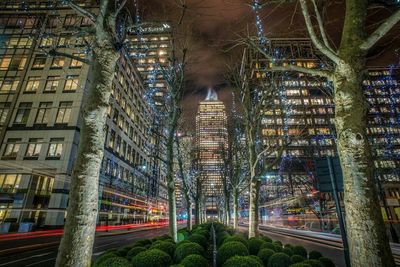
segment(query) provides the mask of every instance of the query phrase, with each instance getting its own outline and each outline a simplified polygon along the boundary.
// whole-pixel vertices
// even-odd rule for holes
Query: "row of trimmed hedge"
[[[147,239],[141,240],[132,245],[124,247],[120,249],[112,249],[107,251],[96,259],[93,264],[93,267],[163,267],[171,266],[176,267],[209,267],[213,251],[209,251],[210,229],[210,225],[206,224],[195,227],[191,232],[184,229],[178,232],[178,241],[176,244],[171,237],[166,235],[152,239]]]
[[[195,226],[191,232],[185,229],[178,231],[178,242],[176,243],[167,235],[162,236],[149,240],[150,239],[141,240],[132,245],[117,250],[113,249],[108,251],[95,260],[93,266],[98,267],[165,267],[169,266],[178,267],[207,267],[212,266],[212,261],[213,251],[211,231],[212,223],[208,223],[199,226]],[[317,251],[311,251],[308,253],[306,249],[300,246],[284,245],[278,241],[274,241],[268,237],[264,236],[249,239],[242,234],[237,234],[234,230],[219,223],[213,223],[217,242],[217,263],[218,267],[307,267],[335,267],[334,263]]]
[[[227,228],[223,225],[218,224],[215,228],[218,247],[217,256],[217,265],[220,267],[242,267],[246,266],[263,267],[261,266],[270,267],[335,267],[335,264],[329,259],[324,257],[320,252],[314,251],[307,252],[305,248],[301,246],[293,246],[289,244],[284,245],[279,241],[274,241],[270,238],[266,236],[261,236],[248,239],[244,234],[235,234],[232,230]]]

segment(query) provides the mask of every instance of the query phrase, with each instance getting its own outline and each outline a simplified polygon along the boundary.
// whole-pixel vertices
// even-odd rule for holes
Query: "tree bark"
[[[238,225],[238,193],[238,189],[236,188],[234,188],[233,193],[233,228],[236,229],[237,229]]]
[[[104,42],[97,45],[94,49],[92,72],[93,77],[89,93],[84,106],[84,114],[77,157],[71,180],[69,202],[63,236],[60,244],[55,266],[59,267],[74,266],[90,266],[92,253],[92,249],[95,233],[99,194],[98,189],[100,168],[102,159],[105,139],[105,134],[104,127],[106,122],[107,110],[111,93],[111,87],[114,75],[115,66],[119,56],[110,43]]]
[[[374,182],[373,171],[374,165],[366,132],[366,123],[367,103],[362,86],[362,82],[366,74],[365,59],[367,51],[360,48],[366,37],[365,28],[368,0],[346,0],[346,13],[339,54],[340,61],[336,65],[333,80],[335,91],[334,97],[335,103],[335,124],[337,132],[337,147],[344,178],[344,202],[346,213],[346,226],[352,267],[379,266],[391,267],[395,265],[381,212],[377,191]]]
[[[166,156],[167,168],[167,172],[166,176],[167,180],[168,201],[169,211],[169,231],[171,236],[176,243],[177,241],[177,232],[176,209],[176,200],[175,189],[174,172],[173,174],[174,168],[174,156],[173,154],[175,137],[178,120],[178,111],[176,106],[172,106],[169,116],[169,121],[168,134],[166,146],[167,151]]]
[[[249,203],[250,201],[249,210],[249,234],[248,236],[249,238],[258,236],[259,216],[259,210],[258,212],[259,204],[258,206],[259,195],[260,181],[254,179],[253,178],[250,184],[250,198]]]
[[[192,205],[191,201],[190,201],[187,208],[187,212],[188,218],[187,227],[189,230],[193,230],[192,229],[193,224],[192,219],[193,214],[192,209]]]
[[[352,267],[375,266],[395,266],[390,248],[380,207],[376,187],[374,183],[373,171],[374,165],[369,144],[366,133],[366,100],[361,86],[362,78],[362,71],[359,65],[354,68],[345,63],[337,66],[337,70],[334,80],[334,85],[336,89],[335,100],[336,106],[335,123],[338,134],[337,141],[337,146],[343,172],[345,192],[344,197],[344,202],[346,213],[346,226],[348,238]]]

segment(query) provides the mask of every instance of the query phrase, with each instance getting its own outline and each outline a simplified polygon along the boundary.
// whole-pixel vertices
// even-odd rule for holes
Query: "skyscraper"
[[[55,7],[51,2],[29,2],[29,14],[23,1],[9,2],[0,2],[0,35],[4,37],[0,43],[0,157],[0,222],[8,221],[17,226],[19,222],[27,221],[33,222],[39,227],[55,227],[64,225],[65,209],[68,202],[69,186],[80,136],[82,104],[92,79],[91,66],[67,57],[49,55],[46,51],[53,49],[80,57],[85,57],[85,44],[83,39],[71,35],[79,27],[84,28],[90,26],[90,21],[77,15],[72,9],[61,3]],[[151,160],[145,146],[150,140],[147,130],[151,124],[149,117],[150,108],[144,100],[145,88],[134,63],[124,50],[122,53],[115,70],[106,128],[107,134],[103,161],[100,175],[99,210],[99,223],[119,224],[136,220],[144,220],[149,206],[148,191],[148,182],[151,176],[150,167]],[[98,10],[96,1],[87,1],[80,4],[94,11]],[[157,202],[151,205],[157,210]]]
[[[217,210],[217,197],[221,195],[222,189],[222,171],[223,157],[227,150],[228,141],[227,126],[227,118],[224,103],[218,99],[217,93],[213,90],[209,89],[206,99],[200,102],[198,106],[198,112],[196,118],[196,138],[198,171],[203,181],[202,188],[206,203],[206,210],[214,212]]]

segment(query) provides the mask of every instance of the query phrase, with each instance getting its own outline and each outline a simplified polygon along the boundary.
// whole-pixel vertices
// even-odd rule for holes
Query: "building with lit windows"
[[[198,171],[202,181],[202,190],[205,197],[206,207],[207,211],[216,212],[218,205],[218,199],[222,192],[222,175],[223,153],[226,153],[228,144],[227,127],[227,118],[224,103],[218,99],[217,93],[211,89],[209,89],[206,99],[200,102],[198,106],[198,112],[196,118],[196,154]]]
[[[270,211],[279,206],[284,207],[280,212],[288,216],[298,213],[307,213],[305,206],[313,207],[314,211],[332,209],[331,194],[321,194],[317,204],[313,203],[319,186],[315,174],[314,160],[328,156],[337,156],[335,140],[334,112],[335,108],[332,97],[332,85],[325,80],[305,74],[293,72],[286,72],[275,76],[278,86],[279,92],[273,107],[266,108],[262,123],[262,131],[263,141],[265,145],[283,144],[283,140],[288,137],[291,142],[284,150],[281,164],[272,172],[266,174],[261,192],[262,207]],[[397,69],[370,67],[369,76],[364,82],[364,90],[369,104],[368,117],[368,133],[373,152],[377,183],[382,188],[388,207],[381,211],[386,219],[388,212],[393,220],[400,220],[400,71]],[[312,45],[311,41],[307,39],[270,39],[266,49],[275,55],[277,64],[294,64],[308,68],[316,68],[321,64],[329,64],[323,60],[323,56]],[[256,51],[245,50],[243,58],[242,67],[252,69],[252,79],[269,79],[269,61]],[[263,213],[264,218],[268,218],[268,214]]]
[[[20,222],[32,222],[38,227],[56,227],[64,225],[65,209],[68,203],[69,185],[79,142],[81,120],[82,104],[92,79],[90,66],[66,57],[49,55],[48,51],[52,49],[84,58],[86,54],[86,47],[83,39],[73,36],[76,27],[86,28],[91,24],[87,19],[77,16],[74,11],[60,3],[56,7],[50,2],[30,1],[28,7],[25,1],[0,2],[0,100],[0,222],[11,222],[9,231],[15,230]],[[107,134],[100,178],[100,196],[98,224],[103,225],[122,224],[157,219],[165,213],[165,203],[160,203],[154,198],[148,196],[151,165],[151,161],[145,145],[152,141],[147,131],[151,124],[149,117],[151,111],[143,97],[145,90],[141,77],[128,53],[123,50],[116,67],[106,127]],[[96,1],[82,1],[82,5],[97,13]]]

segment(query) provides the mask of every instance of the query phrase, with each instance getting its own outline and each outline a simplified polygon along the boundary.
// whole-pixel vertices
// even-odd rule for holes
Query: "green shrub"
[[[294,246],[292,249],[294,255],[299,255],[305,258],[307,258],[307,251],[304,247],[300,246]]]
[[[188,237],[189,242],[190,241],[196,243],[200,245],[204,248],[207,246],[207,241],[206,237],[200,234],[194,234]]]
[[[141,252],[134,257],[133,256],[132,262],[133,266],[138,267],[157,267],[168,266],[171,262],[171,257],[166,253],[158,249],[150,249],[145,251]]]
[[[225,240],[226,239],[232,236],[227,233],[229,232],[223,231],[221,232],[220,233],[216,235],[216,239],[217,245],[218,247],[223,244],[223,243]]]
[[[128,251],[131,249],[131,246],[126,246],[128,247],[124,247],[117,250],[117,254],[122,257],[125,257],[126,256]]]
[[[227,260],[223,265],[223,267],[263,267],[263,265],[256,259],[250,256],[234,256]]]
[[[290,244],[285,244],[284,247],[287,248],[292,248],[294,247]]]
[[[260,249],[260,251],[259,251],[257,256],[259,257],[265,266],[269,265],[268,264],[268,261],[271,256],[276,252],[270,249],[264,248],[265,249]]]
[[[242,243],[237,241],[230,241],[232,242],[227,242],[225,243],[218,249],[217,254],[217,260],[218,266],[222,266],[228,259],[234,256],[247,256],[249,255],[247,247]]]
[[[267,267],[288,267],[291,265],[291,261],[289,256],[283,253],[275,253],[269,258]]]
[[[282,250],[282,252],[288,255],[288,256],[292,256],[293,254],[293,250],[292,249],[288,247],[284,247]]]
[[[281,248],[283,245],[281,241],[276,241],[278,240],[272,242],[272,243],[280,246]]]
[[[122,257],[112,257],[114,258],[109,258],[100,263],[101,264],[95,265],[98,267],[130,267],[131,265],[131,263],[126,259]]]
[[[191,243],[187,243],[177,246],[177,247],[175,251],[174,258],[177,263],[179,263],[185,258],[189,255],[195,254],[200,255],[204,255],[204,249],[199,244],[190,242]]]
[[[134,247],[129,250],[126,256],[129,259],[133,258],[135,256],[141,252],[145,251],[146,249],[147,248],[136,246],[138,247]]]
[[[140,240],[135,243],[134,246],[142,246],[144,247],[152,244],[152,241],[149,239],[142,239],[144,240]]]
[[[155,243],[149,248],[154,249],[158,249],[165,252],[171,256],[172,257],[174,256],[175,248],[176,250],[176,245],[170,242],[166,241],[162,241]]]
[[[116,251],[110,251],[112,252],[107,252],[98,257],[94,262],[93,267],[98,267],[99,265],[100,264],[106,260],[110,258],[114,258],[119,257],[115,252]]]
[[[230,235],[232,235],[236,234],[236,230],[232,228],[230,228],[226,230]]]
[[[310,252],[309,255],[309,259],[318,259],[322,257],[322,254],[320,252],[316,251],[315,252],[314,250]]]
[[[302,262],[306,260],[305,258],[299,255],[294,255],[290,257],[292,263],[298,263]]]
[[[261,266],[263,266],[263,262],[262,261],[258,256],[254,255],[250,255],[247,257],[250,257],[254,259],[259,262]]]
[[[267,236],[260,236],[260,238],[267,242],[272,243],[272,239]]]
[[[331,259],[323,257],[322,257],[318,259],[324,267],[335,267],[335,265]]]
[[[209,238],[209,232],[206,230],[200,229],[202,230],[197,230],[192,232],[194,233],[192,235],[196,234],[197,235],[201,235],[207,239]]]
[[[313,267],[311,265],[303,263],[296,263],[289,266],[290,267]]]
[[[271,243],[266,242],[264,243],[260,246],[260,249],[270,249],[276,252],[278,251],[276,251],[276,247],[275,245]]]
[[[184,265],[180,264],[174,264],[172,265],[168,266],[170,267],[184,267]]]
[[[178,247],[179,246],[183,244],[189,243],[193,243],[192,242],[188,240],[185,240],[178,242],[176,246]]]
[[[231,236],[225,239],[223,243],[225,243],[233,241],[241,242],[243,244],[247,247],[248,247],[248,242],[243,236],[239,235],[234,235],[232,236]]]
[[[277,244],[273,244],[275,248],[275,251],[278,252],[283,252],[283,249],[281,245]]]
[[[206,267],[208,266],[208,262],[203,256],[195,254],[191,254],[193,255],[189,255],[182,260],[181,263],[184,267]]]
[[[303,262],[305,264],[311,265],[313,267],[324,267],[322,263],[318,260],[312,259],[310,259]]]
[[[259,251],[262,244],[266,242],[260,238],[253,238],[255,237],[248,239],[248,244],[249,254],[252,255],[257,255]]]

